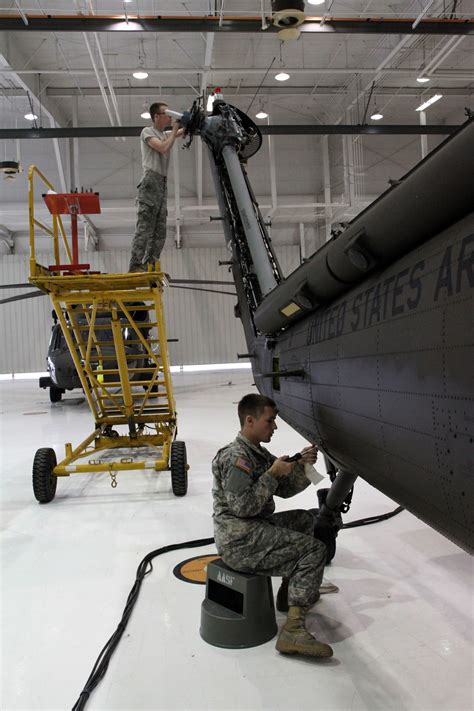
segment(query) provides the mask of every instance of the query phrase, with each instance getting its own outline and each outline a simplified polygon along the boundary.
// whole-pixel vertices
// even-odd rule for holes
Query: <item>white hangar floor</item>
[[[309,616],[309,628],[334,647],[335,657],[325,663],[281,656],[274,650],[274,641],[246,650],[219,649],[206,644],[199,636],[200,607],[205,587],[183,583],[172,575],[176,564],[192,556],[212,552],[214,547],[177,551],[155,559],[125,633],[110,664],[108,673],[88,702],[87,709],[141,711],[181,709],[293,710],[300,709],[371,711],[468,711],[473,707],[472,610],[472,558],[405,511],[389,521],[341,532],[334,561],[325,574],[341,591],[323,597]],[[86,403],[72,392],[54,407],[34,381],[0,381],[1,412],[2,608],[2,677],[1,708],[5,711],[63,711],[74,704],[102,647],[118,624],[139,563],[149,551],[168,544],[212,536],[210,462],[217,449],[231,440],[237,431],[236,402],[252,388],[249,373],[232,372],[194,376],[175,375],[180,437],[187,445],[190,468],[188,496],[176,499],[171,492],[169,474],[120,474],[114,491],[107,476],[77,475],[59,481],[55,501],[40,506],[33,497],[30,468],[37,447],[53,446],[61,456],[65,441],[78,442],[91,431],[92,423]],[[348,521],[393,510],[395,504],[361,480],[357,485]],[[269,448],[277,454],[292,453],[302,447],[302,439],[282,423]],[[293,500],[277,500],[277,508],[316,507],[316,492],[312,486]]]

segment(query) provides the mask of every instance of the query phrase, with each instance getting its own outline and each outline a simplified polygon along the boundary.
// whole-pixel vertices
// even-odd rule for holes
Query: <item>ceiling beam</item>
[[[278,97],[304,95],[308,96],[311,91],[311,96],[341,96],[341,86],[319,86],[314,92],[312,86],[267,87],[261,87],[258,92],[258,99],[269,95],[273,95]],[[130,87],[115,87],[115,95],[120,96],[149,96],[154,94],[164,96],[175,95],[192,96],[188,87],[162,86]],[[76,87],[47,87],[46,96],[57,97],[80,96],[100,96],[100,89],[96,87],[81,87],[81,91]],[[416,87],[381,87],[377,89],[377,97],[381,95],[403,97],[420,96],[420,89]],[[430,90],[441,90],[445,96],[466,96],[474,94],[474,87],[448,87],[434,81],[430,86]],[[253,97],[258,88],[257,86],[240,87],[237,92],[237,86],[226,85],[225,90],[226,99],[242,97]],[[4,90],[8,96],[23,96],[24,92],[8,89]]]
[[[146,66],[142,68],[147,71],[150,76],[156,75],[160,77],[171,76],[201,75],[206,74],[230,76],[234,75],[243,76],[257,75],[259,78],[269,69],[264,67],[202,67],[180,68],[157,68]],[[292,75],[343,75],[368,74],[373,75],[379,70],[378,68],[356,67],[286,67],[286,71]],[[61,69],[49,67],[32,69],[8,68],[1,69],[2,74],[14,73],[20,75],[55,75],[94,76],[95,72],[91,69]],[[436,79],[440,78],[458,81],[474,81],[474,74],[472,70],[466,69],[449,69],[438,72],[430,72],[431,78]],[[421,72],[413,68],[384,67],[386,73],[394,77],[405,77],[413,80]],[[137,68],[109,68],[107,72],[111,75],[124,76],[131,76]]]
[[[439,135],[445,135],[450,134],[458,129],[460,125],[428,125],[424,126],[400,124],[392,125],[348,125],[300,124],[282,125],[275,124],[258,126],[263,135],[341,135],[345,134],[358,135],[362,134],[383,135],[418,135],[422,134]],[[139,136],[144,126],[116,126],[114,127],[83,127],[24,129],[0,129],[0,139],[15,139],[74,138],[132,136]]]
[[[162,32],[178,33],[183,32],[201,32],[276,33],[280,29],[272,24],[262,31],[262,16],[244,17],[227,16],[222,18],[215,16],[143,16],[121,15],[113,16],[81,15],[75,16],[54,15],[42,16],[27,14],[27,25],[21,17],[8,15],[0,15],[0,30],[23,32]],[[300,32],[316,33],[373,34],[424,34],[459,35],[474,34],[474,19],[427,18],[422,20],[413,28],[416,18],[358,18],[324,17],[324,24],[321,17],[308,16],[299,27]]]

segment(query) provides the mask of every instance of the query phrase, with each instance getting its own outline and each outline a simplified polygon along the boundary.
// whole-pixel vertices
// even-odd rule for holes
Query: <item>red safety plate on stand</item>
[[[64,214],[97,214],[101,212],[100,208],[99,193],[85,192],[80,193],[67,193],[63,194],[57,193],[49,193],[43,194],[44,200],[51,214],[57,215]]]
[[[90,264],[68,264],[64,265],[49,265],[48,267],[49,271],[53,272],[57,272],[64,271],[66,274],[66,270],[69,270],[69,273],[72,274],[76,271],[88,271],[90,268]],[[99,272],[93,272],[96,273],[101,273]]]

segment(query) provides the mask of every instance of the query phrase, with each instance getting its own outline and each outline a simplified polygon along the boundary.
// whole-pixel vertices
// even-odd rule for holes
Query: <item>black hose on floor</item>
[[[205,538],[178,544],[169,545],[155,550],[147,554],[140,563],[137,569],[135,582],[128,596],[126,605],[121,619],[115,631],[106,643],[99,655],[80,695],[72,708],[72,711],[83,711],[91,693],[105,675],[111,658],[124,632],[138,597],[143,580],[153,569],[152,560],[159,555],[169,552],[186,548],[203,547],[214,543],[214,538]],[[393,511],[382,515],[369,517],[344,524],[342,528],[351,528],[370,524],[389,519],[404,510],[402,506]]]
[[[80,711],[84,709],[91,693],[105,675],[111,658],[125,630],[133,609],[138,597],[143,580],[153,569],[152,560],[159,555],[179,549],[206,546],[214,543],[214,538],[205,538],[178,544],[169,545],[155,550],[147,554],[138,566],[135,582],[128,596],[126,605],[121,619],[116,629],[101,651],[79,697],[72,708],[72,711]]]

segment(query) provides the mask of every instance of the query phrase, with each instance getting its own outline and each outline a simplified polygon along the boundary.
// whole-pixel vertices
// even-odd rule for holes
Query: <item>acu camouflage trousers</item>
[[[221,556],[228,566],[240,572],[261,574],[268,576],[281,576],[289,579],[288,598],[289,606],[308,607],[315,603],[319,597],[319,588],[322,581],[326,555],[326,547],[322,542],[314,538],[313,534],[315,522],[314,516],[307,510],[291,510],[274,514],[266,519],[257,519],[251,533],[243,539],[233,541],[218,550]]]
[[[137,207],[137,221],[135,234],[133,239],[129,271],[135,270],[148,264],[152,264],[159,259],[166,239],[167,195],[167,178],[152,170],[147,170],[138,186]]]

